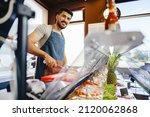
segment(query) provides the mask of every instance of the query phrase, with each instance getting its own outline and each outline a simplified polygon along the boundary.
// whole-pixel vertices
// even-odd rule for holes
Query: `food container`
[[[105,74],[104,77],[106,74],[105,69],[104,71],[102,70],[106,64],[110,53],[110,47],[112,47],[114,48],[114,52],[117,52],[121,54],[122,55],[132,49],[141,44],[142,44],[143,35],[139,32],[96,32],[88,35],[87,36],[85,40],[85,46],[81,53],[84,53],[84,62],[83,66],[80,66],[80,71],[77,71],[77,73],[73,74],[70,72],[69,73],[70,68],[68,68],[68,70],[64,72],[65,74],[58,78],[58,77],[53,79],[51,78],[53,80],[50,84],[45,92],[42,96],[41,99],[58,100],[67,99],[68,96],[72,93],[80,86],[85,82],[91,78],[92,76],[93,78],[94,73],[98,71],[102,71],[102,74]],[[86,89],[87,93],[85,94],[88,95],[91,89],[94,90],[92,86],[92,89],[90,84],[87,85],[90,85],[85,88],[83,88],[83,90]],[[101,87],[103,87],[103,84],[100,84],[100,86],[96,87],[100,92],[96,94],[101,94],[97,97],[102,97]],[[64,80],[65,81],[68,81],[68,77],[72,79],[68,85],[63,85]],[[80,54],[76,60],[76,61],[80,61],[77,59],[80,59]],[[71,66],[72,67],[74,66],[74,62]],[[103,82],[106,80],[102,80]],[[92,95],[96,95],[94,94],[92,93]]]

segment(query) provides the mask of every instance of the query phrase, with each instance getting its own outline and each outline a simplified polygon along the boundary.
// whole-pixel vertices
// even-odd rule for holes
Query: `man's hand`
[[[56,67],[57,67],[57,63],[56,60],[47,54],[46,54],[44,58],[44,60],[46,64],[49,68]]]

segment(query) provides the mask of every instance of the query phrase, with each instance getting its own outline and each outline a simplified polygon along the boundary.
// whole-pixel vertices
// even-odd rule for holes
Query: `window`
[[[144,43],[131,51],[127,53],[125,59],[128,58],[129,58],[134,61],[131,62],[135,62],[137,68],[138,65],[138,67],[146,63],[146,62],[150,62],[149,57],[150,59],[150,46],[149,48],[150,42],[150,35],[149,31],[150,23],[149,24],[150,18],[150,2],[147,0],[142,0],[140,1],[135,1],[127,3],[121,3],[116,5],[118,6],[121,11],[122,17],[119,21],[121,28],[122,31],[141,31],[145,37],[144,38]]]
[[[29,32],[28,30],[29,33],[33,31],[37,26],[37,25],[42,24],[47,24],[48,22],[48,10],[43,7],[39,4],[33,0],[25,0],[24,4],[31,8],[35,13],[35,18],[30,18],[28,24],[29,22]]]
[[[83,14],[83,10],[81,9],[82,10],[73,11],[73,16],[71,22],[75,22],[74,23],[70,23],[70,24],[67,28],[63,30],[63,32],[65,39],[66,42],[65,49],[66,54],[67,58],[67,64],[70,66],[82,66],[84,62],[84,53],[81,54],[82,51],[83,53],[84,45],[84,29]]]
[[[79,56],[81,51],[83,50],[84,46],[84,22],[80,22],[82,23],[73,23],[68,26],[63,32],[64,35],[66,40],[65,39],[66,43],[65,50],[67,58],[68,65],[71,66],[69,65],[79,66],[83,65],[84,61],[84,59],[83,55],[80,56],[82,56],[81,58]],[[80,58],[80,59],[77,63],[77,59],[78,59]]]
[[[149,8],[150,4],[149,0],[139,0],[137,1],[128,2],[122,3],[116,4],[116,5],[121,11],[121,16],[125,16],[134,15],[143,14],[150,13],[150,6]]]
[[[71,22],[74,22],[79,21],[77,22],[82,21],[84,20],[83,15],[83,10],[75,10],[77,11],[73,11],[73,16],[71,20]]]
[[[25,0],[24,3],[26,5],[30,8],[35,12],[35,18],[30,18],[28,21],[28,33],[30,33],[38,26],[36,25],[43,24],[47,24],[48,22],[48,10],[44,8],[36,2],[33,0]],[[17,32],[18,23],[18,19],[16,19],[11,28],[9,32],[9,36],[14,36],[12,37],[16,38]]]

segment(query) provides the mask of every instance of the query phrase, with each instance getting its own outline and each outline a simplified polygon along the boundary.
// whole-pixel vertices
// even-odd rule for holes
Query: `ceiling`
[[[84,1],[88,1],[86,0],[34,0],[41,4],[47,7],[52,6],[54,6],[60,4],[71,3],[75,2],[79,1],[77,2]]]
[[[76,2],[89,1],[91,0],[34,0],[39,3],[40,3],[40,4],[48,9],[49,9],[50,6],[54,6],[60,4],[71,3]],[[137,1],[135,0],[115,0],[116,3],[128,2],[133,1]],[[106,1],[107,1],[108,0],[106,0]]]

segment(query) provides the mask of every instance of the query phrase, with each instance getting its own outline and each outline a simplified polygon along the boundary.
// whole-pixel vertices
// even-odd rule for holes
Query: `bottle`
[[[105,30],[108,30],[115,31],[119,30],[119,27],[118,18],[116,14],[116,11],[115,4],[114,0],[108,0],[109,10],[109,14],[106,20],[105,21]]]

